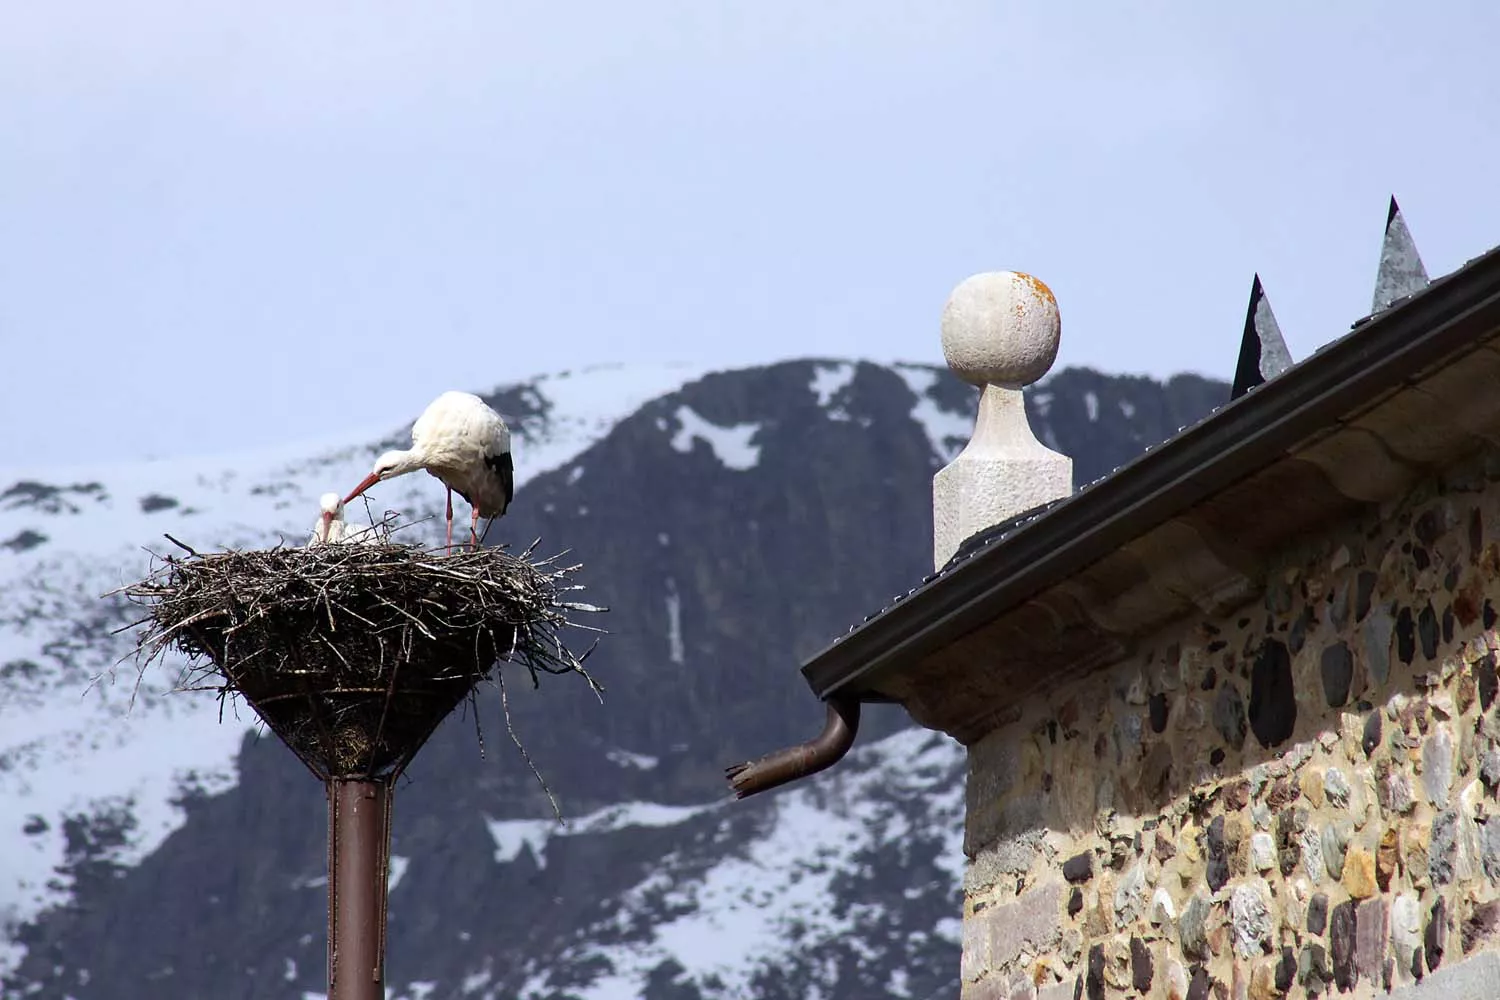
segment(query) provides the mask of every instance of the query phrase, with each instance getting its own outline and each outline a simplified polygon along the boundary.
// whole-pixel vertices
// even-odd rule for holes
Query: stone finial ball
[[[1054,362],[1060,345],[1060,313],[1053,293],[1043,282],[1023,272],[999,271],[972,275],[957,286],[948,298],[942,314],[941,332],[944,357],[951,370],[963,380],[979,386],[990,384],[1017,389],[1043,378]]]

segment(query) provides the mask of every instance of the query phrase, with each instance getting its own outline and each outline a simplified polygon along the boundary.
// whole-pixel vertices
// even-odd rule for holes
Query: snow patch
[[[1087,417],[1090,422],[1096,422],[1099,414],[1099,400],[1097,394],[1092,391],[1086,391],[1084,395],[1084,400],[1087,412]]]
[[[851,417],[843,406],[830,406],[835,397],[845,389],[853,380],[857,370],[854,364],[847,362],[840,362],[831,365],[819,364],[815,366],[810,388],[817,398],[818,405],[826,410],[828,418],[835,421],[848,421]]]
[[[1132,419],[1137,411],[1135,405],[1128,400],[1121,399],[1118,405],[1123,416],[1127,419]]]
[[[751,442],[761,427],[759,423],[744,423],[723,427],[711,423],[685,405],[680,405],[674,415],[679,428],[671,440],[671,447],[682,454],[691,453],[695,441],[700,440],[708,444],[721,464],[730,469],[741,471],[753,468],[759,462],[760,446]]]
[[[512,862],[519,856],[523,848],[529,847],[539,867],[545,867],[544,848],[557,823],[550,820],[491,820],[486,817],[486,823],[496,847],[494,856],[496,861],[503,864]]]
[[[388,893],[392,892],[401,881],[409,866],[410,860],[409,858],[392,854],[389,860],[388,883]]]
[[[664,858],[659,869],[627,892],[618,922],[633,912],[665,909],[680,916],[647,929],[649,937],[618,944],[597,944],[620,936],[628,928],[612,924],[597,928],[565,953],[570,968],[601,966],[602,974],[572,994],[581,1000],[631,1000],[642,995],[650,972],[668,959],[682,965],[686,980],[717,996],[750,996],[756,974],[790,954],[815,955],[824,941],[860,947],[860,928],[880,918],[880,909],[867,905],[841,906],[832,884],[864,868],[858,856],[933,830],[941,831],[938,864],[957,886],[963,869],[964,751],[944,735],[911,728],[851,753],[839,771],[791,788],[763,804],[772,821],[742,852],[716,860],[707,870],[689,876],[675,870],[676,856]],[[816,995],[827,995],[839,972],[831,960],[814,966]],[[548,994],[545,971],[537,973],[519,990],[519,997],[536,1000]],[[961,921],[944,919],[932,933],[957,943]],[[932,809],[902,810],[902,800],[929,802]]]
[[[641,770],[652,770],[659,764],[659,757],[635,753],[618,748],[609,750],[606,754],[606,759],[620,767],[631,768]]]
[[[943,464],[951,462],[966,445],[972,435],[974,427],[973,416],[967,412],[958,413],[942,408],[930,394],[940,375],[935,368],[912,365],[895,365],[894,370],[901,376],[918,400],[909,415],[924,429],[934,452]]]
[[[570,469],[566,481],[567,485],[574,485],[584,475],[584,466],[578,465]]]
[[[685,661],[681,617],[681,597],[677,590],[674,578],[667,578],[666,610],[668,621],[668,651],[671,662],[682,665]]]
[[[962,941],[962,921],[955,917],[945,917],[940,919],[934,924],[933,935],[956,944]]]
[[[676,806],[645,802],[621,803],[602,808],[564,826],[553,820],[496,820],[486,817],[485,821],[496,846],[495,858],[499,863],[507,863],[515,859],[523,847],[530,847],[539,867],[545,867],[545,846],[552,837],[560,837],[607,833],[631,827],[665,827],[674,826],[716,809],[734,799],[725,799],[700,805]]]
[[[491,972],[486,969],[465,976],[460,985],[460,992],[465,995],[470,995],[476,993],[488,985],[492,978]]]
[[[542,376],[530,382],[548,405],[546,425],[523,436],[524,448],[516,447],[517,487],[522,483],[522,466],[527,469],[527,479],[538,472],[560,468],[604,436],[622,420],[647,403],[713,371],[711,366],[665,364],[594,366],[577,372]]]
[[[815,366],[814,375],[810,386],[811,390],[817,397],[819,406],[827,407],[834,397],[852,382],[856,373],[856,366],[846,361],[830,365],[820,364]]]

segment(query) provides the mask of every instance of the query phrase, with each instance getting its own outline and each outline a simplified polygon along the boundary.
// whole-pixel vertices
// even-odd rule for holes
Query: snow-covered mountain
[[[836,770],[781,793],[737,804],[725,796],[721,766],[810,735],[820,718],[796,671],[798,661],[921,576],[930,552],[930,475],[968,436],[974,393],[935,368],[807,360],[719,374],[675,367],[598,369],[541,378],[488,395],[515,428],[519,499],[493,534],[577,553],[592,597],[611,607],[595,670],[607,688],[603,708],[560,685],[511,694],[517,727],[572,820],[561,828],[501,729],[492,696],[436,733],[397,795],[388,979],[395,997],[631,998],[949,996],[956,989],[963,753],[943,736],[907,728],[896,709],[873,713],[857,750]],[[0,469],[0,996],[308,998],[323,988],[322,793],[285,749],[258,732],[252,712],[176,690],[172,663],[138,675],[129,655],[131,608],[105,593],[142,576],[168,533],[199,550],[303,540],[322,491],[347,489],[408,428],[393,426],[268,452],[88,468]],[[1069,369],[1036,388],[1028,402],[1040,436],[1075,457],[1079,481],[1093,479],[1224,399],[1224,385],[1188,376],[1160,384]],[[373,490],[375,503],[413,518],[438,514],[442,492],[429,477],[411,476]]]

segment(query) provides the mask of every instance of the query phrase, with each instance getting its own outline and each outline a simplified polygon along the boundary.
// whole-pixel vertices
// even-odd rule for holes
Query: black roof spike
[[[1421,291],[1429,285],[1429,278],[1410,232],[1402,215],[1396,199],[1393,195],[1390,200],[1372,302],[1371,314],[1382,312],[1398,300]]]
[[[1284,371],[1292,365],[1292,359],[1271,308],[1258,273],[1254,277],[1246,317],[1239,357],[1230,395],[1231,401]]]

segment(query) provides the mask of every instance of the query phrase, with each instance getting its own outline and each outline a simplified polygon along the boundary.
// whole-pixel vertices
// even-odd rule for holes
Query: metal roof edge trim
[[[1500,324],[1500,248],[1495,248],[1392,308],[1355,324],[1353,329],[1284,373],[1056,505],[840,638],[804,664],[801,672],[820,699],[902,666],[983,625],[1000,610],[1067,578],[1182,509],[1248,476],[1287,450],[1383,394],[1400,387]]]

